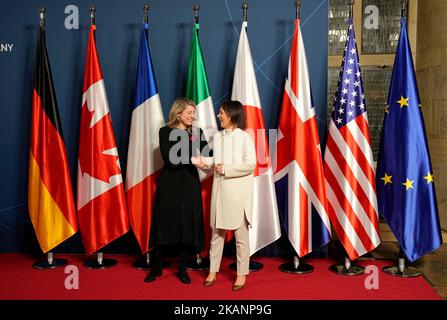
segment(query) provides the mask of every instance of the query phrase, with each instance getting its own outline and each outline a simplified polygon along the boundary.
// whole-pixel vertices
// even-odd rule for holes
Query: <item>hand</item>
[[[191,162],[192,164],[197,166],[200,162],[201,161],[200,157],[196,157],[192,156],[191,158]]]
[[[221,164],[216,164],[214,168],[214,171],[220,175],[223,175],[223,165]]]
[[[200,169],[204,170],[208,169],[207,165],[205,163],[201,162],[197,164],[196,167]]]
[[[191,162],[198,168],[203,170],[207,167],[202,157],[191,157]]]
[[[204,170],[209,169],[205,164],[201,164],[201,165],[196,166],[200,169]]]

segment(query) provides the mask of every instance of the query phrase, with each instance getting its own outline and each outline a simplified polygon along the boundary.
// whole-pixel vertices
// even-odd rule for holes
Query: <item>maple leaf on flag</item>
[[[89,111],[86,102],[82,108],[80,135],[79,161],[82,174],[86,173],[99,180],[109,183],[110,177],[121,173],[116,145],[114,139],[110,116],[109,112],[92,126],[90,127],[95,111]]]

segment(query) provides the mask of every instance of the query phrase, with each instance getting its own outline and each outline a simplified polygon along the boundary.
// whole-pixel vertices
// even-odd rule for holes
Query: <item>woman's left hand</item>
[[[221,164],[216,164],[214,168],[215,172],[216,172],[220,175],[223,175],[223,165]]]

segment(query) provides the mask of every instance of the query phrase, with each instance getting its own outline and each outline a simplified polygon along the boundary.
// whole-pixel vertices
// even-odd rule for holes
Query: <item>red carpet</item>
[[[30,256],[19,254],[0,254],[0,300],[7,300],[41,300],[50,299],[64,300],[68,299],[101,300],[107,299],[158,300],[320,300],[441,300],[423,277],[408,279],[394,278],[379,271],[379,289],[366,290],[364,283],[368,275],[352,277],[344,277],[333,274],[327,269],[333,262],[325,259],[308,260],[315,268],[315,272],[305,275],[287,274],[279,271],[278,266],[285,261],[279,258],[256,258],[265,265],[262,271],[250,274],[245,288],[237,292],[230,291],[235,274],[227,268],[232,259],[224,258],[223,267],[215,284],[207,289],[202,285],[206,272],[189,272],[192,281],[190,285],[181,284],[175,275],[177,265],[173,263],[170,268],[164,270],[162,277],[151,283],[144,283],[146,272],[131,268],[135,257],[124,255],[107,256],[118,260],[118,265],[109,269],[101,270],[90,270],[82,267],[83,255],[67,255],[58,257],[68,259],[70,263],[79,267],[79,290],[67,290],[64,285],[67,275],[63,268],[52,270],[36,270],[31,267],[34,261]],[[358,264],[364,266],[374,264],[380,269],[387,263],[381,261],[362,261]]]

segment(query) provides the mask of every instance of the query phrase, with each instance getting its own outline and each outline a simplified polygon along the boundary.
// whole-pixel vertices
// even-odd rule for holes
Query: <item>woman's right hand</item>
[[[191,162],[198,168],[204,170],[202,169],[206,169],[206,165],[202,158],[203,157],[191,157]]]

